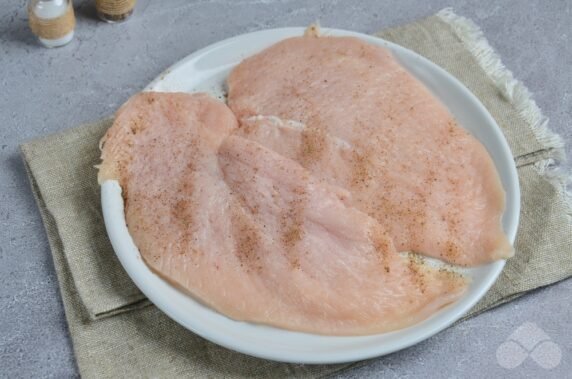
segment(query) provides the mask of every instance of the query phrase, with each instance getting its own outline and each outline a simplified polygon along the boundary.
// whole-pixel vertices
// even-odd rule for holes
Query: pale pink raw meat
[[[417,80],[398,63],[388,50],[353,38],[304,36],[284,40],[245,60],[232,71],[228,79],[229,104],[243,126],[274,126],[280,129],[276,134],[260,135],[256,140],[269,148],[298,161],[315,175],[351,192],[356,207],[378,220],[390,234],[398,251],[413,251],[457,264],[473,266],[512,256],[513,250],[502,228],[501,219],[505,204],[505,195],[496,169],[487,151],[475,138],[458,126],[448,110]],[[295,121],[284,126],[282,120]]]
[[[235,319],[268,324],[290,329],[324,334],[351,335],[390,331],[414,324],[461,296],[468,283],[457,274],[432,268],[417,259],[400,256],[396,253],[390,238],[378,222],[352,206],[351,195],[344,189],[316,178],[295,161],[266,148],[260,144],[231,134],[237,130],[237,121],[226,106],[205,95],[142,93],[135,96],[118,111],[115,122],[104,138],[99,180],[119,180],[125,200],[126,221],[131,235],[145,261],[155,272],[220,312]]]
[[[244,221],[248,232],[238,240],[250,247],[254,246],[253,254],[245,258],[245,266],[250,262],[267,289],[282,302],[274,307],[268,303],[265,318],[261,322],[274,323],[296,329],[331,334],[365,334],[386,331],[404,327],[424,319],[441,307],[458,298],[464,291],[466,282],[456,274],[431,268],[414,259],[403,258],[395,252],[391,239],[377,221],[352,207],[347,191],[319,182],[296,162],[241,137],[231,136],[225,140],[219,151],[219,159],[225,180],[242,205]]]

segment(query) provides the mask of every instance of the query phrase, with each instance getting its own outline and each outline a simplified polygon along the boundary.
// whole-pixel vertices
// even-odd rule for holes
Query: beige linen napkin
[[[250,357],[230,351],[204,340],[176,324],[146,300],[133,284],[116,259],[105,232],[100,207],[99,192],[94,165],[98,163],[98,141],[110,124],[109,119],[23,144],[22,152],[32,187],[49,239],[79,369],[83,377],[181,377],[194,376],[257,377],[280,377],[287,376],[308,377],[325,376],[350,365],[299,365],[278,363]],[[546,129],[546,121],[522,84],[513,79],[509,71],[504,68],[475,25],[445,9],[437,15],[420,21],[382,32],[380,36],[422,54],[454,75],[476,94],[498,122],[509,142],[518,168],[522,194],[521,222],[516,243],[516,256],[510,260],[497,283],[467,317],[474,315],[515,298],[530,290],[556,282],[572,275],[572,228],[570,203],[565,194],[564,179],[551,171],[555,161],[563,158],[562,140]]]

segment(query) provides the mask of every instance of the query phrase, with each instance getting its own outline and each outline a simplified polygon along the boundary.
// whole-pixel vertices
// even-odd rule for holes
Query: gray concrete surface
[[[508,67],[530,88],[540,106],[551,119],[551,126],[572,145],[572,36],[572,2],[567,0],[535,1],[404,0],[397,2],[384,1],[208,0],[139,1],[135,16],[126,24],[108,25],[95,20],[92,1],[75,1],[78,23],[76,39],[66,47],[50,50],[39,47],[27,28],[25,1],[0,1],[0,377],[73,377],[78,376],[46,237],[30,191],[17,146],[28,139],[54,132],[109,115],[132,94],[141,89],[165,68],[198,48],[241,33],[270,27],[304,25],[317,19],[326,26],[369,32],[411,21],[431,14],[446,6],[453,6],[458,13],[470,17],[479,24]],[[414,347],[373,361],[362,368],[343,373],[340,377],[529,377],[559,378],[570,377],[572,370],[571,302],[572,280],[541,290],[449,329]],[[530,359],[515,369],[504,369],[497,363],[496,350],[514,330],[525,322],[536,323],[560,348],[563,357],[556,368],[546,370]]]

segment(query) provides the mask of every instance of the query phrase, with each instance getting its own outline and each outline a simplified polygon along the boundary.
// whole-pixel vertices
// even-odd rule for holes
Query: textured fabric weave
[[[108,241],[102,219],[95,165],[99,159],[98,141],[112,122],[108,119],[72,129],[22,145],[22,152],[32,187],[47,233],[56,269],[79,370],[84,378],[139,377],[320,377],[352,365],[300,365],[276,363],[233,352],[208,342],[179,326],[148,302],[131,281],[118,262]],[[447,70],[462,82],[480,99],[500,125],[512,149],[518,168],[522,194],[521,220],[516,243],[516,256],[509,260],[500,278],[489,292],[467,317],[474,315],[515,298],[533,289],[559,281],[572,275],[572,221],[563,191],[541,175],[537,167],[560,153],[557,147],[541,141],[513,104],[503,96],[494,80],[482,69],[474,55],[451,26],[440,17],[434,16],[417,22],[382,32],[380,36],[420,53]]]

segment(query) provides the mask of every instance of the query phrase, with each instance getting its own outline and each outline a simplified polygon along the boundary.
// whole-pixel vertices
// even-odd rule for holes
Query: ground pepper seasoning
[[[104,21],[110,23],[114,23],[123,22],[132,15],[136,2],[136,0],[96,0],[95,3],[98,16]]]

